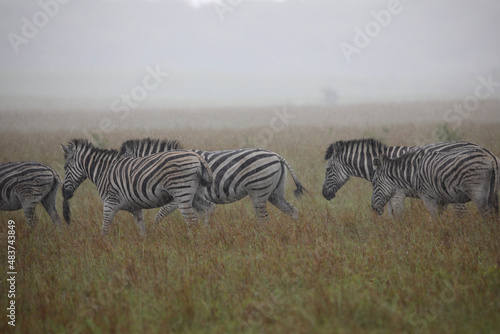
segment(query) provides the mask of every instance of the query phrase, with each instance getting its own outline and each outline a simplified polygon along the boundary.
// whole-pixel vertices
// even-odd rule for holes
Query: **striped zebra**
[[[498,215],[499,165],[499,160],[486,150],[471,147],[453,151],[434,151],[421,148],[415,148],[402,156],[395,159],[388,158],[383,154],[373,160],[375,172],[372,178],[373,184],[372,206],[374,210],[381,214],[386,203],[397,189],[402,189],[423,200],[424,204],[431,214],[436,218],[440,205],[451,203],[465,203],[473,201],[483,216],[488,214],[494,210]]]
[[[196,222],[196,218],[192,206],[194,195],[204,187],[212,182],[213,176],[206,162],[197,154],[191,151],[179,150],[156,154],[141,158],[135,158],[123,157],[118,151],[114,150],[96,148],[89,141],[82,139],[73,139],[67,146],[61,145],[65,155],[65,177],[63,185],[63,195],[65,204],[72,197],[74,192],[83,181],[88,178],[96,185],[99,194],[104,204],[102,234],[106,234],[116,212],[122,210],[131,212],[137,225],[139,226],[141,234],[145,235],[144,219],[142,209],[156,208],[164,205],[171,201],[177,202],[182,215],[188,224]],[[70,220],[69,204],[65,206],[64,215],[67,220]]]
[[[378,140],[372,139],[358,139],[346,141],[338,141],[329,145],[324,160],[328,160],[323,188],[323,196],[328,200],[332,200],[341,187],[349,180],[351,176],[363,178],[371,182],[374,172],[373,163],[373,159],[383,154],[390,158],[396,158],[406,153],[415,147],[403,146],[387,146]],[[471,148],[484,149],[479,145],[466,141],[456,141],[454,142],[444,142],[421,146],[426,151],[451,151]],[[388,209],[389,215],[393,217],[401,215],[404,209],[404,203],[405,197],[414,197],[413,194],[402,189],[398,189],[388,203]],[[457,213],[462,214],[467,210],[463,204],[456,203],[454,206]],[[445,205],[439,208],[444,209]]]
[[[23,210],[29,226],[33,226],[36,220],[35,213],[35,207],[40,201],[51,218],[54,224],[60,225],[61,221],[56,209],[56,198],[57,192],[61,184],[60,178],[54,170],[43,164],[36,162],[11,162],[0,164],[0,210],[8,211]]]
[[[261,149],[237,149],[233,150],[211,151],[193,150],[206,160],[214,175],[214,184],[207,187],[207,193],[202,197],[197,195],[193,204],[195,208],[207,214],[206,219],[208,222],[215,209],[215,204],[225,204],[235,202],[249,195],[259,221],[266,221],[269,217],[266,207],[267,201],[271,202],[276,207],[293,218],[298,219],[298,211],[293,205],[287,202],[284,196],[287,175],[286,168],[290,171],[296,186],[294,193],[297,197],[305,190],[288,162],[281,156],[276,153]],[[123,143],[121,147],[122,154],[136,157],[158,152],[158,141],[147,138],[140,140],[130,140]],[[176,209],[176,204],[172,203],[161,208],[155,219],[156,224]]]

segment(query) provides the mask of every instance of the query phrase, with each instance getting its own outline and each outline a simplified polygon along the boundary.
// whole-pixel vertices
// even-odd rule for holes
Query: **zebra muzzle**
[[[330,190],[325,187],[323,187],[322,193],[323,197],[327,200],[331,200],[331,199],[335,198],[336,193],[334,191]]]
[[[63,198],[68,200],[72,198],[74,193],[75,192],[67,189],[63,186],[62,191]]]
[[[384,210],[383,206],[376,206],[372,205],[372,209],[379,215],[382,215],[384,211]]]

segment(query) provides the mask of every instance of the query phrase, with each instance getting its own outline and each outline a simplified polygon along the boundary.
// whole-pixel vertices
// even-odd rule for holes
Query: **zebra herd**
[[[284,198],[287,168],[296,186],[294,193],[298,197],[306,191],[288,162],[279,154],[263,149],[241,149],[217,151],[185,150],[178,141],[145,138],[125,141],[119,150],[98,148],[85,139],[73,139],[66,145],[61,145],[64,153],[63,215],[68,224],[71,220],[70,200],[80,184],[88,178],[94,183],[103,203],[103,218],[102,233],[106,234],[116,212],[120,210],[131,212],[141,234],[145,234],[143,209],[161,207],[155,218],[155,224],[178,208],[187,225],[195,224],[203,214],[208,224],[217,204],[233,203],[249,195],[259,221],[266,221],[269,217],[266,207],[268,201],[294,219],[298,219],[298,210]],[[363,178],[373,183],[372,208],[381,215],[386,204],[390,216],[397,217],[403,213],[405,197],[419,198],[434,217],[450,203],[458,214],[465,214],[465,203],[473,201],[482,215],[499,214],[498,193],[500,186],[499,159],[486,149],[476,144],[465,141],[446,142],[420,146],[387,146],[374,138],[334,142],[328,146],[325,157],[327,164],[322,194],[326,200],[331,200],[351,176]],[[23,209],[29,225],[33,225],[35,206],[41,202],[55,224],[60,224],[61,220],[55,207],[56,197],[61,181],[56,172],[46,165],[34,162],[13,162],[0,164],[0,210],[9,211]]]

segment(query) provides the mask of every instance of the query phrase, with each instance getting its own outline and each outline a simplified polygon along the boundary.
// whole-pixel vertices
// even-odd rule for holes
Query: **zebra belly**
[[[435,199],[437,201],[442,204],[462,203],[466,203],[472,200],[464,192],[461,187],[457,186],[457,185],[449,187],[445,189],[440,188],[433,184],[427,187],[429,190],[422,192],[424,196]]]
[[[105,199],[103,199],[103,202],[108,203],[119,202],[115,205],[116,210],[122,210],[131,212],[135,211],[139,209],[149,209],[158,208],[170,203],[174,198],[164,190],[162,190],[149,195],[147,198],[141,196],[141,198],[123,198],[117,202],[115,196],[109,196]]]
[[[442,204],[464,203],[470,202],[471,200],[466,194],[460,191],[456,192],[454,192],[446,194],[439,193],[439,194],[434,193],[430,194],[431,195],[426,194],[428,198],[429,197],[434,199],[438,202]]]
[[[0,200],[0,210],[7,211],[15,211],[21,209],[22,209],[22,207],[21,203],[16,195],[11,195],[7,200],[3,199]]]
[[[282,166],[278,164],[276,165],[267,167],[266,169],[252,175],[251,176],[241,176],[241,178],[237,178],[225,187],[221,184],[217,185],[219,191],[215,191],[215,189],[210,189],[211,201],[216,204],[221,204],[232,203],[242,199],[251,193],[256,194],[267,199],[275,188],[281,176],[280,171]]]
[[[230,196],[226,196],[224,193],[220,193],[217,195],[212,189],[209,194],[211,195],[206,197],[207,200],[212,202],[215,204],[227,204],[235,202],[242,199],[248,195],[247,193],[243,191],[230,194]]]

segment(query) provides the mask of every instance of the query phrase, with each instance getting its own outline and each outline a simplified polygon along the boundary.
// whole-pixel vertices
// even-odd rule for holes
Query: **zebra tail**
[[[200,176],[200,183],[204,186],[208,186],[212,184],[213,184],[214,179],[212,171],[207,162],[198,154],[194,152],[193,152],[198,158],[200,161],[205,172],[202,171],[201,175]]]
[[[62,191],[63,199],[63,216],[67,224],[69,225],[71,221],[71,212],[69,202],[69,198],[71,198],[71,196],[68,196],[64,189],[64,186],[62,186],[61,193]],[[58,180],[59,184],[63,184],[62,183],[58,176]]]
[[[63,216],[68,225],[69,223],[70,225],[71,214],[69,205],[69,201],[68,199],[64,197],[64,193],[62,190],[63,194]],[[51,191],[56,191],[57,193],[57,189],[62,186],[62,181],[57,173],[57,172],[54,171],[54,183]]]
[[[489,201],[494,210],[494,212],[497,216],[499,213],[499,198],[500,182],[499,167],[498,169],[499,164],[498,157],[494,163],[492,163],[492,174],[490,184],[490,188]]]
[[[298,179],[297,175],[295,173],[289,163],[281,156],[277,154],[278,157],[282,164],[286,166],[290,172],[296,186],[296,189],[294,190],[294,194],[297,198],[304,194],[304,192],[310,193],[303,186]]]

